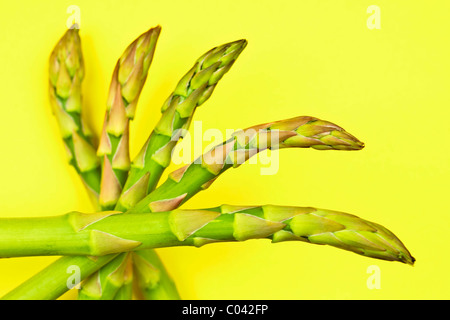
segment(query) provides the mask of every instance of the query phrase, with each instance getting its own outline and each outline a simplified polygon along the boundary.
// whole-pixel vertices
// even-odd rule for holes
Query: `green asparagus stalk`
[[[112,254],[99,257],[73,256],[67,256],[60,258],[8,293],[1,298],[4,300],[54,300],[78,284],[74,282],[76,279],[75,272],[80,271],[79,280],[81,281],[112,260],[116,255]]]
[[[201,56],[190,70],[184,75],[162,107],[162,117],[139,153],[132,163],[128,178],[115,210],[125,211],[133,206],[155,188],[165,168],[169,165],[172,151],[180,137],[181,129],[187,130],[196,108],[208,100],[217,84],[222,77],[232,66],[247,44],[247,40],[239,40],[213,48]]]
[[[169,178],[161,185],[136,205],[141,207],[140,211],[135,207],[128,212],[140,212],[155,211],[167,211],[177,208],[181,203],[200,191],[205,189],[221,174],[231,167],[228,164],[222,168],[217,175],[212,173],[198,161],[194,161],[188,168],[182,168],[171,173]],[[297,134],[292,137],[299,136],[301,140],[293,147],[302,147],[324,145],[330,147],[327,149],[334,149],[331,147],[341,145],[335,149],[342,148],[343,145],[348,145],[350,150],[355,150],[363,148],[364,144],[338,126],[330,123],[322,121],[309,117],[299,117],[299,120],[303,118],[303,125],[307,125],[306,128],[309,133]],[[62,289],[60,284],[50,282],[44,277],[40,277],[38,285],[33,278],[23,283],[16,289],[19,294],[15,295],[17,297],[29,287],[39,285],[41,288],[46,287],[45,293],[47,297],[51,296],[48,291],[54,292],[53,299],[57,298]],[[242,137],[255,135],[255,127],[267,128],[274,124],[274,129],[278,125],[282,125],[284,121],[266,124],[249,128],[235,134],[234,137]],[[50,273],[59,274],[65,271],[56,264],[46,268],[42,273]],[[84,263],[82,257],[77,257],[77,262],[80,268],[84,268],[84,264],[90,265],[91,261],[86,258]],[[297,122],[293,119],[287,120],[285,124],[291,124],[290,128],[293,129],[302,122]],[[342,134],[348,138],[339,139],[335,139],[331,137]],[[41,299],[39,293],[35,291],[34,299]],[[284,146],[288,148],[289,141],[286,140]],[[236,159],[236,166],[243,159]],[[201,158],[211,155],[212,153],[208,152]],[[105,264],[99,264],[98,269],[102,267]],[[254,136],[252,141],[259,141]],[[308,138],[314,139],[314,143],[310,140]],[[278,135],[281,139],[284,135]],[[317,123],[317,128],[313,125]],[[263,140],[260,145],[264,145]],[[257,149],[257,151],[262,151],[262,149]],[[323,139],[328,142],[320,141]],[[276,137],[275,133],[272,137]],[[268,135],[260,132],[264,135]]]
[[[103,129],[97,154],[103,158],[103,167],[101,185],[99,198],[100,204],[103,210],[109,210],[114,208],[119,197],[130,167],[129,146],[129,122],[134,116],[139,96],[147,77],[148,71],[153,58],[157,40],[159,36],[161,28],[159,26],[149,30],[140,36],[131,44],[127,48],[118,61],[114,70],[109,93]]]
[[[0,219],[0,257],[47,255],[75,255],[98,256],[135,250],[176,246],[199,246],[220,241],[244,241],[250,239],[268,238],[275,242],[298,240],[315,244],[326,244],[372,258],[414,264],[414,259],[403,244],[391,231],[380,225],[346,213],[306,207],[288,207],[268,205],[262,206],[239,206],[223,205],[215,208],[196,210],[188,210],[176,209],[171,211],[148,214],[136,213],[102,213],[88,214],[73,212],[59,216],[40,218],[9,218]],[[116,278],[110,277],[110,285],[123,281],[123,258],[114,261]]]
[[[231,167],[235,168],[239,166],[252,156],[266,149],[288,148],[292,147],[299,148],[312,148],[320,150],[359,150],[365,147],[363,143],[340,127],[333,123],[306,116],[302,116],[289,119],[259,125],[235,132],[231,138],[202,155],[193,162],[171,173],[166,181],[132,208],[128,211],[133,213],[166,211],[174,209],[181,205],[198,192],[209,187],[217,177]]]
[[[100,163],[91,139],[92,134],[87,126],[84,122],[81,115],[82,109],[82,101],[81,86],[84,75],[84,64],[81,47],[81,43],[78,29],[74,28],[67,30],[63,36],[56,45],[51,54],[49,64],[49,95],[53,113],[58,123],[70,163],[75,169],[81,178],[95,207],[98,208],[98,200],[100,188],[100,180],[101,174],[100,167]]]

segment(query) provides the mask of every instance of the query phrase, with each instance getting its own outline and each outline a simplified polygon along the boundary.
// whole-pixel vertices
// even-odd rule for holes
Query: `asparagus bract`
[[[391,231],[380,225],[346,213],[308,207],[292,207],[268,205],[262,206],[241,206],[224,205],[214,208],[191,210],[176,209],[171,211],[146,214],[136,213],[120,213],[116,212],[88,214],[73,212],[61,216],[41,218],[24,218],[0,219],[0,257],[44,255],[75,255],[98,256],[130,251],[173,246],[199,246],[220,241],[243,241],[251,239],[269,238],[274,242],[289,241],[301,241],[316,244],[326,244],[372,258],[414,264],[414,259],[403,244]],[[127,256],[123,254],[114,260],[111,266],[115,271],[109,280],[112,286],[123,280],[124,262]],[[19,232],[23,234],[18,240],[17,236]]]

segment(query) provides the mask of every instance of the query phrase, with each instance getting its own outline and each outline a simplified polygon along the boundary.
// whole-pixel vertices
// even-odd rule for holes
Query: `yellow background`
[[[210,100],[197,110],[195,120],[203,120],[203,128],[236,129],[260,123],[302,115],[314,116],[337,123],[366,143],[366,149],[356,152],[301,150],[280,150],[280,170],[275,176],[261,176],[259,165],[244,165],[223,175],[216,183],[186,204],[184,208],[207,207],[223,204],[268,204],[310,206],[345,211],[386,226],[402,240],[417,260],[415,267],[362,257],[336,248],[294,242],[273,244],[265,240],[211,245],[200,248],[167,248],[158,250],[175,280],[184,299],[449,299],[449,244],[450,203],[448,199],[450,175],[449,129],[450,105],[449,83],[450,67],[448,1],[219,1],[80,1],[3,1],[0,13],[0,113],[0,174],[1,180],[0,217],[54,215],[73,210],[91,211],[91,207],[80,180],[66,162],[64,150],[47,99],[47,60],[54,45],[64,32],[68,5],[77,4],[81,10],[81,34],[87,70],[84,85],[85,115],[96,133],[100,132],[110,77],[117,58],[131,41],[150,27],[161,24],[162,30],[155,56],[131,131],[131,155],[136,154],[159,118],[159,108],[179,79],[199,56],[213,46],[241,38],[248,38],[249,44],[232,69],[219,84]],[[0,295],[4,294],[51,262],[55,257],[0,259]],[[366,7],[376,4],[381,8],[381,30],[368,30]],[[381,272],[381,289],[369,290],[366,285],[370,265],[379,265]],[[74,292],[69,292],[63,298],[74,298]]]

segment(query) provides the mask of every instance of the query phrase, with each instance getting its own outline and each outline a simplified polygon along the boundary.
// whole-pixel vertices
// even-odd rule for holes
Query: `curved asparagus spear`
[[[252,156],[266,149],[288,148],[292,147],[299,148],[312,148],[320,150],[359,150],[365,147],[363,143],[340,127],[330,122],[307,116],[302,116],[293,118],[259,125],[235,132],[231,138],[202,155],[193,162],[171,173],[166,181],[132,208],[128,212],[150,212],[172,210],[179,206],[201,190],[208,188],[218,176],[231,167],[235,168],[239,166]]]
[[[414,259],[402,243],[391,231],[376,223],[365,220],[350,214],[328,210],[306,207],[288,207],[268,205],[262,206],[237,206],[223,205],[215,208],[195,210],[176,209],[171,211],[148,214],[132,213],[105,213],[87,214],[72,212],[62,216],[39,218],[26,218],[0,219],[0,257],[44,255],[78,255],[99,256],[128,251],[173,246],[198,246],[219,241],[241,241],[252,239],[268,238],[275,242],[296,240],[309,242],[315,244],[326,244],[373,258],[413,264]],[[114,275],[121,277],[123,260],[117,262]],[[17,234],[24,234],[21,238],[17,240]]]
[[[81,47],[81,43],[78,29],[68,29],[56,45],[51,54],[49,64],[49,95],[53,113],[57,120],[69,159],[69,163],[73,166],[81,178],[95,207],[98,208],[98,199],[100,188],[100,179],[101,175],[100,166],[100,162],[97,156],[91,140],[91,133],[81,118],[82,104],[81,86],[84,75],[84,64]]]
[[[159,36],[161,28],[159,26],[149,30],[140,36],[131,44],[127,48],[118,61],[114,70],[109,93],[103,129],[97,154],[103,158],[103,168],[101,186],[99,199],[102,210],[108,210],[114,208],[119,197],[130,167],[129,148],[129,120],[133,119],[140,93],[145,82],[155,49],[157,40]]]
[[[180,129],[187,129],[191,121],[196,108],[205,102],[211,95],[218,82],[234,63],[247,44],[247,40],[239,40],[213,48],[201,56],[179,82],[174,91],[165,102],[162,108],[162,117],[132,164],[129,175],[115,210],[125,211],[133,206],[155,188],[165,168],[169,165],[172,151],[180,137]]]

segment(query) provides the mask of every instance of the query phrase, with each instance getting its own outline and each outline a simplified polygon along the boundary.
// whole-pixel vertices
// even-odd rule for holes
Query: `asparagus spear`
[[[159,26],[149,30],[141,35],[131,44],[127,48],[118,61],[114,70],[109,93],[103,129],[97,154],[103,158],[103,168],[99,200],[103,210],[109,210],[114,208],[126,179],[130,167],[129,148],[129,120],[134,117],[139,96],[146,79],[156,46],[156,42],[159,36],[161,28]]]
[[[138,207],[141,203],[141,211],[134,209],[129,211],[139,212],[156,211],[165,211],[174,209],[198,192],[208,187],[215,178],[230,168],[229,164],[222,167],[218,174],[214,174],[207,170],[207,167],[203,167],[201,163],[195,162],[188,166],[189,170],[182,168],[171,173],[169,177],[165,182],[137,204]],[[310,140],[301,139],[301,137],[316,139],[313,145],[324,145],[333,146],[349,144],[350,150],[355,150],[363,148],[364,144],[345,131],[337,125],[322,125],[329,122],[321,122],[317,123],[315,118],[307,117],[303,119],[304,125],[311,129],[309,134],[296,134],[291,136],[299,136],[300,138],[296,147],[306,147],[312,144]],[[44,291],[45,297],[57,298],[66,288],[64,283],[47,282],[48,280],[44,277],[38,277],[37,279],[33,278],[23,283],[9,294],[16,298],[20,298],[23,293],[31,286],[39,286]],[[234,137],[255,135],[255,128],[262,127],[267,129],[272,123],[252,127],[235,134]],[[52,264],[40,273],[50,273],[59,274],[65,271],[56,264]],[[91,261],[86,258],[84,263],[82,257],[77,257],[77,264],[80,268],[84,268],[84,264],[90,265]],[[331,138],[326,140],[327,136],[339,135],[342,133],[348,138],[343,140]],[[314,133],[315,126],[310,126],[309,120],[317,124],[317,133]],[[36,294],[31,298],[40,299],[39,292],[33,292]],[[301,123],[291,119],[291,121],[286,121],[286,124]],[[210,159],[211,151],[202,156]],[[104,264],[99,264],[97,270],[101,268]],[[53,297],[48,291],[54,292]],[[287,140],[284,146],[288,147]],[[285,122],[277,122],[278,125]],[[290,129],[295,129],[291,125]],[[262,150],[257,148],[257,152]],[[259,139],[253,139],[255,142]],[[321,141],[323,138],[326,142]]]
[[[234,133],[231,138],[207,152],[191,163],[171,173],[166,181],[132,208],[128,212],[150,212],[171,210],[181,205],[198,192],[209,187],[219,175],[231,167],[235,168],[239,166],[252,156],[266,149],[288,148],[292,147],[301,148],[312,148],[320,150],[359,150],[365,147],[363,143],[340,127],[333,123],[306,116],[302,116],[289,119],[257,125]]]
[[[172,151],[180,137],[180,129],[187,129],[191,121],[196,108],[205,102],[211,95],[218,82],[234,63],[247,44],[247,40],[239,40],[213,48],[201,56],[190,70],[184,75],[162,107],[162,117],[139,153],[132,163],[128,178],[115,210],[125,211],[133,206],[155,188],[165,168],[169,165]]]
[[[74,28],[67,30],[63,36],[55,46],[51,54],[49,64],[49,95],[53,113],[58,123],[70,163],[75,169],[81,178],[95,207],[98,208],[98,199],[100,188],[100,163],[91,139],[91,133],[81,117],[82,105],[81,85],[84,77],[84,64],[81,47],[81,43],[78,29]]]
[[[88,214],[73,212],[61,216],[40,218],[10,218],[0,219],[0,257],[44,255],[76,255],[99,256],[135,250],[176,246],[200,246],[219,241],[244,241],[250,239],[268,238],[275,242],[298,240],[315,244],[326,244],[372,258],[414,264],[414,259],[403,244],[391,231],[380,225],[346,213],[306,207],[288,207],[268,205],[262,206],[239,206],[223,205],[215,208],[192,210],[175,209],[171,211],[148,214],[136,213],[104,213]],[[112,286],[123,279],[123,259],[113,261],[115,271],[109,280]],[[21,238],[17,240],[17,234],[24,234]]]

